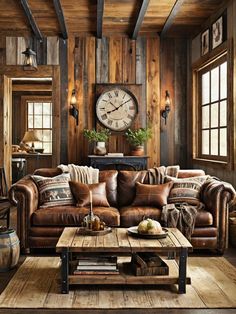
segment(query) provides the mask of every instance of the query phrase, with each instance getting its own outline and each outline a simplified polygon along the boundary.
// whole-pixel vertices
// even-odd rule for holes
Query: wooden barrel
[[[20,252],[19,239],[16,233],[13,229],[8,229],[4,231],[0,231],[0,272],[5,272],[11,269],[17,265],[19,258]]]

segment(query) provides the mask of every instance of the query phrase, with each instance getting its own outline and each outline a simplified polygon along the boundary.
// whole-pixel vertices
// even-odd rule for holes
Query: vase
[[[94,148],[94,154],[96,155],[100,155],[102,156],[106,154],[106,149],[105,142],[97,142]]]
[[[144,146],[140,145],[141,146],[137,146],[132,149],[131,154],[133,156],[143,156],[144,154]]]

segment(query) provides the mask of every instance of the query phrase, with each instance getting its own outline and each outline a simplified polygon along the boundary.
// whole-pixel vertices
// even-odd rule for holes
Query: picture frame
[[[209,37],[210,32],[209,29],[205,30],[201,35],[201,54],[202,56],[208,53],[209,51],[209,46],[210,42]]]
[[[223,33],[223,16],[220,16],[212,25],[212,49],[216,48],[218,46],[222,43],[224,38]]]

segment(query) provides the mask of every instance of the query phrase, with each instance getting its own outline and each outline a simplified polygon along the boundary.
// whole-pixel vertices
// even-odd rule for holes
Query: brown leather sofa
[[[23,252],[29,252],[31,248],[54,248],[61,233],[64,227],[69,226],[76,226],[80,225],[83,218],[88,212],[88,207],[80,208],[71,205],[48,208],[38,209],[38,192],[37,187],[30,177],[26,176],[13,185],[9,191],[9,195],[12,202],[17,205],[18,227],[18,235],[20,238],[21,248]],[[135,196],[135,182],[147,182],[147,171],[127,171],[105,170],[99,172],[99,182],[106,182],[106,186],[107,198],[111,207],[94,207],[94,213],[97,215],[110,226],[116,226],[127,227],[136,225],[142,220],[144,216],[159,220],[161,215],[161,210],[154,207],[136,206],[130,206]],[[228,221],[228,205],[233,195],[227,191],[221,181],[215,181],[215,183],[210,185],[205,185],[204,190],[201,191],[201,201],[205,204],[205,209],[200,211],[197,216],[194,230],[191,241],[194,248],[203,249],[215,249],[222,254],[227,245]],[[178,174],[178,178],[197,176],[205,174],[203,170],[180,170]],[[36,170],[35,174],[50,177],[57,175],[61,173],[61,169],[40,169]]]

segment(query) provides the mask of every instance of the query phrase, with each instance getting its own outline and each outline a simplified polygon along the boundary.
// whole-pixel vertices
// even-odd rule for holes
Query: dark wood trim
[[[149,4],[150,0],[143,0],[142,5],[140,9],[139,14],[137,18],[136,24],[132,35],[131,38],[135,40],[136,40],[140,29],[145,15]]]
[[[28,0],[20,0],[21,4],[29,22],[33,32],[35,35],[37,39],[43,40],[43,37],[40,31],[34,18],[31,10],[27,1]]]
[[[68,39],[68,36],[67,29],[64,17],[63,10],[61,5],[60,0],[53,0],[53,3],[56,13],[60,27],[62,37],[64,40]]]
[[[181,7],[185,0],[177,0],[174,5],[168,17],[165,22],[164,26],[161,32],[161,36],[164,37],[172,25],[175,18]]]
[[[97,0],[97,38],[102,38],[103,26],[103,20],[104,4],[104,0]]]

